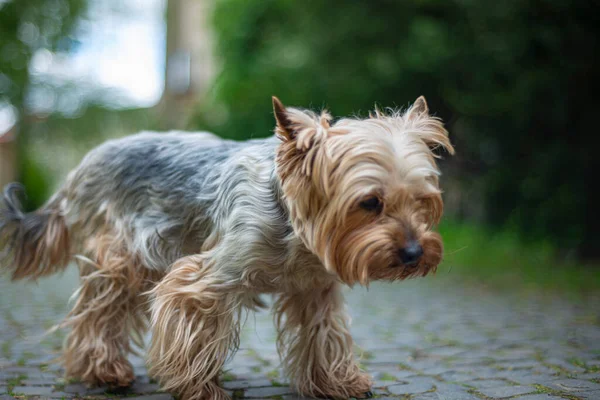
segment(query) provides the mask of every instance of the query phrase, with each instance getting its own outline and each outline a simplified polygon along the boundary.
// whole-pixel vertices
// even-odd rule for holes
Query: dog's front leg
[[[183,399],[213,399],[220,400],[230,398],[218,385],[218,375],[230,349],[237,348],[239,341],[236,317],[239,310],[237,299],[210,261],[201,255],[183,257],[175,263],[170,271],[160,283],[152,290],[151,319],[152,339],[149,355],[149,373],[157,377],[165,390],[178,394]]]
[[[279,329],[278,346],[286,370],[297,390],[303,395],[341,399],[352,397],[368,397],[371,385],[371,378],[359,368],[353,353],[353,341],[348,328],[348,317],[345,310],[341,288],[337,282],[323,288],[291,294],[281,294],[276,303],[276,323]]]

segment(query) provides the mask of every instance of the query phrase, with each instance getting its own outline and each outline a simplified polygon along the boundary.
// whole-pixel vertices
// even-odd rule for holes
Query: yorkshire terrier
[[[443,213],[436,148],[454,151],[441,120],[431,116],[423,96],[404,112],[376,112],[365,119],[346,118],[333,122],[330,115],[286,107],[274,96],[273,103],[276,125],[274,137],[240,142],[225,140],[206,132],[143,133],[107,142],[90,152],[46,205],[32,213],[24,213],[17,197],[18,184],[6,186],[0,220],[0,264],[14,279],[35,279],[58,272],[73,260],[80,266],[81,282],[73,308],[61,326],[70,328],[61,358],[67,376],[88,383],[127,387],[135,377],[127,357],[149,326],[152,336],[148,355],[149,373],[160,381],[164,389],[187,399],[229,399],[219,384],[219,373],[228,356],[238,348],[241,311],[265,306],[259,295],[266,293],[274,295],[274,318],[278,331],[278,349],[285,369],[297,391],[305,396],[341,398],[368,396],[372,379],[357,364],[342,294],[343,285],[367,285],[374,280],[394,281],[434,273],[443,256],[442,238],[433,231]]]

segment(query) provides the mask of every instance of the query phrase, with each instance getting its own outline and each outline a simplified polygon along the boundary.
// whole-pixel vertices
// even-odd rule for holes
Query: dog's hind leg
[[[152,341],[149,353],[149,373],[157,377],[165,390],[178,394],[183,399],[221,400],[230,398],[218,384],[218,375],[229,354],[238,348],[239,342],[237,321],[239,317],[240,301],[234,290],[204,256],[198,255],[181,258],[175,263],[170,271],[152,291],[151,319]]]
[[[143,334],[147,327],[147,313],[144,308],[146,299],[142,293],[150,289],[151,282],[157,279],[156,273],[141,267],[134,257],[128,254],[123,243],[113,235],[100,235],[89,242],[93,244],[93,259],[80,261],[81,283],[75,295],[76,301],[71,311],[61,326],[71,329],[66,339],[63,360],[67,377],[77,378],[89,384],[106,384],[110,386],[128,386],[134,379],[133,369],[126,357],[133,350],[130,340],[142,347]]]

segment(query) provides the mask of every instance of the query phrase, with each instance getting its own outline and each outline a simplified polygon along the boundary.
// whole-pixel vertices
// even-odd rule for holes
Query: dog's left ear
[[[418,126],[419,135],[432,151],[432,152],[441,147],[453,155],[454,153],[454,148],[451,143],[447,131],[444,127],[440,119],[429,115],[429,109],[424,96],[420,96],[405,114],[405,120],[413,124],[413,126]],[[435,157],[439,157],[438,155],[434,155]]]
[[[429,115],[429,109],[426,100],[424,96],[420,96],[414,103],[407,112],[406,116],[407,120],[412,121]]]

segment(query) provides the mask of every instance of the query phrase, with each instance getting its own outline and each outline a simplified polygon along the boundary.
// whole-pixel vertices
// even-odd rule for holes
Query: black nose
[[[409,267],[413,267],[417,265],[419,260],[423,254],[423,250],[421,246],[418,242],[413,240],[406,243],[405,247],[399,250],[400,259],[404,265]]]

